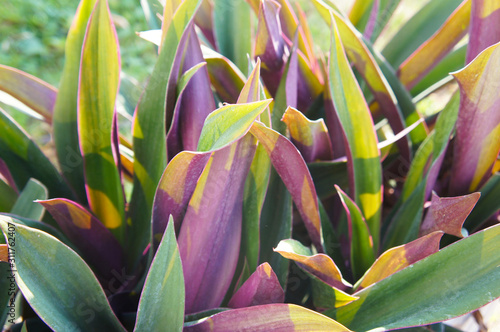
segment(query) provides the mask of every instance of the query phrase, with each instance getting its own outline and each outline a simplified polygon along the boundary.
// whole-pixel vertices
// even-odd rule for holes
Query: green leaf
[[[106,0],[98,0],[98,1],[89,21],[82,51],[78,100],[78,128],[80,136],[80,146],[84,161],[84,169],[87,197],[91,209],[102,223],[114,234],[121,243],[125,242],[124,205],[124,198],[120,175],[113,156],[112,141],[115,102],[118,90],[120,67],[119,51],[116,33]]]
[[[68,34],[65,47],[65,64],[60,83],[60,87],[54,107],[53,116],[54,140],[59,163],[63,174],[75,191],[80,201],[85,202],[86,198],[83,166],[83,162],[80,151],[78,127],[77,122],[77,104],[81,53],[88,20],[94,7],[96,0],[81,0],[76,14]]]
[[[248,131],[253,123],[262,112],[268,107],[272,100],[268,99],[263,101],[254,102],[246,104],[227,105],[212,112],[206,119],[200,137],[198,147],[198,151],[207,152],[219,149],[231,143],[244,136]]]
[[[214,6],[213,17],[215,38],[220,52],[236,64],[240,70],[245,71],[247,67],[247,54],[252,55],[251,32],[251,7],[243,0],[214,0]]]
[[[348,62],[339,34],[336,23],[332,19],[332,26],[329,82],[331,95],[348,144],[348,168],[350,179],[351,196],[355,198],[355,202],[360,208],[365,218],[373,238],[374,251],[378,250],[382,199],[382,173],[380,159],[380,152],[377,146],[377,139],[369,110],[365,100]]]
[[[425,325],[449,319],[472,311],[500,297],[500,257],[498,253],[500,249],[500,225],[489,228],[457,242],[393,275],[355,294],[359,299],[352,303],[337,309],[325,312],[327,316],[331,317],[355,331],[366,331],[374,329],[386,330],[414,326]]]
[[[49,192],[49,196],[73,198],[73,194],[64,180],[57,170],[32,139],[27,134],[5,111],[0,108],[0,140],[0,157],[7,165],[18,187],[24,187],[30,178],[34,178],[38,180],[46,186]]]
[[[184,322],[184,298],[185,294],[183,272],[178,248],[175,236],[174,225],[172,217],[170,217],[165,233],[150,267],[142,292],[137,315],[137,319],[134,331],[158,331],[163,329],[168,326],[170,331],[182,331],[182,327]]]
[[[347,215],[349,231],[351,268],[355,280],[357,280],[365,273],[375,260],[375,254],[373,246],[373,241],[367,224],[358,206],[336,185],[335,185]]]
[[[490,179],[480,190],[481,196],[475,207],[469,216],[464,223],[464,227],[471,232],[477,230],[477,229],[500,209],[500,200],[497,198],[500,197],[500,174],[496,173]]]
[[[47,233],[17,224],[14,219],[0,216],[0,227],[3,231],[10,248],[15,249],[15,275],[16,281],[25,298],[33,309],[53,330],[60,331],[79,329],[86,331],[125,331],[123,327],[114,314],[99,283],[86,263],[71,249]]]
[[[45,186],[38,181],[34,179],[30,179],[26,185],[21,192],[15,204],[10,213],[23,217],[36,220],[41,220],[45,210],[44,207],[33,201],[47,199],[48,192]]]

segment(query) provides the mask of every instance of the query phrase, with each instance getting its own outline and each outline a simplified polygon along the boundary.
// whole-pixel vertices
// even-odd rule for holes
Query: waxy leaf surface
[[[176,240],[174,229],[174,224],[171,218],[168,224],[158,249],[152,262],[142,291],[137,314],[137,319],[134,331],[156,331],[164,329],[168,326],[169,330],[181,331],[184,320],[184,302],[185,292],[182,265]]]
[[[15,226],[15,246],[16,254],[15,267],[17,271],[15,275],[17,284],[31,307],[46,324],[54,330],[80,329],[86,331],[91,330],[126,331],[113,312],[99,283],[89,267],[75,252],[55,238],[47,233],[18,224],[11,218],[0,216],[0,227],[6,235],[9,231],[9,227]]]

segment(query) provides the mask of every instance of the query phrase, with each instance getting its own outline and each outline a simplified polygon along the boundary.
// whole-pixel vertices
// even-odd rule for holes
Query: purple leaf
[[[254,138],[248,135],[231,145],[213,153],[199,179],[188,206],[180,231],[178,239],[180,253],[183,266],[186,289],[186,314],[216,307],[220,305],[229,287],[235,271],[238,258],[241,237],[243,192],[246,178],[255,151]]]
[[[108,278],[112,277],[114,273],[121,273],[124,264],[122,248],[117,240],[111,232],[95,217],[80,205],[67,199],[57,198],[59,199],[41,200],[36,201],[44,206],[56,221],[63,232],[68,238],[82,253],[85,259],[101,273],[103,277]]]
[[[276,275],[268,263],[263,263],[257,267],[256,271],[249,277],[232,297],[228,304],[228,307],[233,308],[238,308],[275,303],[283,303],[284,299],[284,292]]]
[[[481,196],[478,192],[463,196],[455,197],[447,197],[439,198],[433,191],[431,205],[421,226],[420,231],[420,236],[422,236],[437,231],[441,231],[462,238],[463,236],[461,232],[462,226],[466,219]]]

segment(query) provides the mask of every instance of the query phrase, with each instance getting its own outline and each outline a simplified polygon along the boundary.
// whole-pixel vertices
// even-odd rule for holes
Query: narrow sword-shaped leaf
[[[443,232],[437,231],[425,235],[413,241],[403,245],[389,249],[381,255],[377,259],[371,267],[355,285],[355,289],[358,290],[365,288],[399,271],[428,256],[435,253],[439,250],[439,245]]]
[[[453,47],[457,43],[464,37],[468,30],[470,19],[471,4],[470,0],[465,0],[451,15],[435,34],[426,41],[402,63],[398,70],[398,75],[402,83],[409,89],[410,89],[442,59]],[[471,37],[474,39],[477,37]]]
[[[8,167],[18,187],[24,187],[28,180],[32,177],[43,183],[49,191],[49,196],[67,197],[72,198],[73,193],[57,170],[32,139],[27,134],[5,111],[0,108],[0,138],[0,157]]]
[[[244,136],[248,131],[255,119],[268,107],[272,99],[245,104],[227,105],[214,111],[207,117],[200,136],[198,147],[198,151],[206,152],[218,149]]]
[[[345,53],[353,63],[365,80],[384,114],[388,120],[395,134],[404,130],[405,125],[401,111],[397,105],[398,103],[396,97],[389,84],[370,51],[363,41],[362,37],[356,29],[344,18],[320,0],[314,0],[314,4],[322,17],[329,25],[332,25],[332,14],[337,26],[339,35],[341,38]],[[407,137],[397,143],[401,154],[405,159],[409,161],[411,157],[409,147],[410,142]],[[405,117],[407,127],[418,120],[418,115],[416,119]],[[424,130],[421,124],[416,132]]]
[[[414,15],[406,23],[398,32],[387,44],[382,51],[382,53],[386,60],[395,68],[399,67],[409,56],[438,30],[453,12],[464,0],[442,0],[440,1],[430,1],[424,6]]]
[[[0,179],[13,189],[17,194],[19,191],[12,175],[6,163],[1,159],[0,160]]]
[[[86,331],[90,330],[125,331],[123,327],[113,312],[99,283],[88,266],[75,252],[55,238],[47,233],[17,224],[14,219],[0,216],[0,227],[5,235],[14,228],[16,246],[15,275],[17,284],[28,302],[41,319],[54,330],[80,329]]]
[[[459,95],[456,93],[441,112],[436,122],[434,131],[428,137],[420,146],[411,165],[403,190],[401,198],[402,205],[398,208],[393,210],[394,214],[389,216],[385,223],[387,229],[384,235],[384,249],[388,249],[414,240],[418,237],[422,216],[424,203],[426,199],[431,192],[437,179],[450,138],[455,126],[455,122],[457,118],[459,105]]]
[[[478,54],[488,47],[499,42],[500,40],[500,4],[498,1],[476,0],[469,0],[472,2],[471,23],[469,34],[470,36],[467,49],[466,63],[470,63]]]
[[[115,100],[117,95],[119,80],[120,64],[117,37],[106,0],[98,0],[89,22],[82,50],[78,99],[78,125],[81,151],[83,155],[87,197],[91,209],[106,227],[110,229],[120,242],[124,243],[125,230],[124,223],[124,199],[120,176],[114,160],[111,142]]]
[[[240,262],[247,262],[249,271],[255,271],[259,262],[260,244],[260,223],[262,210],[268,187],[271,167],[271,161],[265,149],[262,145],[258,145],[246,180],[243,205],[242,234],[240,257]],[[238,103],[254,102],[260,100],[262,95],[260,79],[260,61],[258,58],[255,66],[250,74],[248,79],[239,96]],[[269,124],[269,112],[266,110],[259,118],[263,120],[267,118]]]
[[[499,69],[500,57],[500,43],[492,46],[483,51],[475,60],[462,70],[453,74],[460,87],[460,108],[456,126],[456,133],[450,183],[450,194],[459,195],[474,191],[481,187],[491,176],[491,170],[500,150],[500,110],[498,106],[498,96],[496,92],[500,87],[500,73]]]
[[[357,293],[358,300],[337,309],[325,312],[327,316],[331,317],[355,331],[366,331],[374,329],[387,330],[415,326],[426,325],[459,316],[474,310],[500,297],[500,289],[498,285],[500,281],[500,257],[497,252],[500,248],[500,224],[477,233],[457,242],[370,286]],[[467,301],[462,300],[467,297]],[[458,269],[461,273],[457,274]]]
[[[247,69],[247,54],[252,54],[251,37],[251,7],[243,0],[214,0],[213,20],[216,43],[221,54],[225,55],[230,59],[242,70]]]
[[[166,153],[166,142],[165,138],[166,128],[165,114],[167,85],[175,57],[181,38],[200,4],[201,0],[188,0],[182,2],[176,12],[168,29],[152,74],[137,107],[134,117],[133,129],[134,163],[134,187],[130,207],[130,234],[134,234],[128,240],[130,244],[131,260],[135,262],[142,253],[150,239],[150,231],[151,213],[156,187],[167,164]]]
[[[319,160],[329,160],[333,159],[331,144],[327,128],[322,118],[321,119],[314,121],[309,120],[305,115],[294,108],[290,107],[285,112],[282,121],[286,123],[291,136],[291,140],[301,153],[306,162],[311,162]]]
[[[2,65],[0,65],[0,90],[2,90],[19,100],[43,116],[48,123],[52,122],[52,115],[57,94],[57,89],[45,82],[33,76],[14,68]]]
[[[359,208],[354,201],[350,199],[348,195],[343,192],[337,185],[335,185],[340,197],[343,206],[346,211],[348,223],[348,229],[350,245],[350,256],[352,272],[355,280],[358,280],[364,273],[371,266],[375,260],[375,254],[373,246],[373,240],[365,220]]]
[[[134,331],[155,331],[164,329],[168,326],[169,330],[174,331],[181,331],[184,321],[184,305],[185,289],[182,265],[176,240],[173,221],[170,216],[170,221],[167,226],[159,247],[152,262],[141,294]]]
[[[198,180],[182,223],[178,239],[183,268],[186,287],[186,312],[191,313],[216,307],[220,305],[229,287],[235,271],[239,254],[241,234],[242,210],[244,185],[255,150],[254,139],[248,134],[228,147],[214,152]]]
[[[257,267],[256,271],[251,275],[235,293],[230,300],[227,307],[234,308],[241,308],[258,305],[262,305],[274,303],[281,303],[284,301],[285,295],[283,290],[276,275],[268,263],[263,263]]]
[[[82,47],[86,31],[87,23],[90,17],[92,11],[95,6],[96,0],[81,0],[78,9],[67,37],[65,48],[65,64],[56,101],[54,107],[53,116],[54,140],[59,163],[63,174],[75,192],[80,201],[86,203],[86,197],[83,162],[80,150],[80,144],[77,121],[78,95],[79,77]]]
[[[271,162],[283,181],[291,195],[305,225],[311,239],[319,252],[324,252],[321,228],[321,222],[318,207],[317,197],[311,176],[304,161],[299,152],[288,139],[259,122],[255,122],[250,129],[250,133],[256,137],[259,143],[263,145],[271,159]]]
[[[480,197],[480,193],[474,193],[467,195],[456,197],[439,197],[433,191],[431,205],[420,228],[420,236],[428,234],[435,231],[442,231],[460,238],[463,237],[461,230],[463,224]]]
[[[66,199],[52,199],[48,200],[37,200],[46,209],[58,223],[59,227],[72,243],[76,246],[88,263],[95,267],[100,274],[106,278],[111,278],[113,271],[117,272],[121,271],[124,266],[124,260],[122,248],[117,240],[113,235],[102,223],[83,207],[76,203]]]
[[[340,38],[336,23],[332,19],[332,28],[330,62],[330,78],[329,83],[332,98],[344,132],[346,145],[348,149],[348,167],[350,179],[351,196],[355,198],[355,202],[360,208],[365,218],[373,238],[374,250],[378,250],[379,242],[382,195],[382,182],[380,156],[372,119],[362,93],[350,67],[343,47]]]
[[[275,331],[283,332],[300,331],[315,331],[348,332],[348,329],[335,321],[319,313],[294,304],[269,304],[259,306],[230,310],[219,313],[192,325],[186,325],[183,330],[187,332],[218,331],[232,331],[236,330],[244,332],[260,332],[269,331],[270,326]]]

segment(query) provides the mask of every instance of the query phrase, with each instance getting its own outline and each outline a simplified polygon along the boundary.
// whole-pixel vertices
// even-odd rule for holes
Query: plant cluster
[[[158,47],[157,62],[136,104],[132,94],[139,88],[121,75],[119,43],[107,0],[81,0],[65,43],[66,58],[59,90],[20,70],[0,65],[0,89],[30,107],[31,113],[50,125],[56,158],[48,157],[8,112],[0,109],[0,226],[6,239],[0,246],[0,323],[12,331],[267,331],[357,331],[402,329],[456,331],[441,321],[470,312],[500,297],[500,200],[500,105],[497,101],[500,84],[500,1],[472,0],[428,1],[381,50],[374,47],[400,0],[355,1],[348,16],[328,0],[312,0],[317,11],[330,28],[330,50],[322,55],[315,50],[305,14],[298,4],[283,0],[167,0],[164,6],[157,0],[141,1],[152,29],[138,34]],[[415,104],[447,86],[447,104],[441,111],[426,118],[417,112]]]

